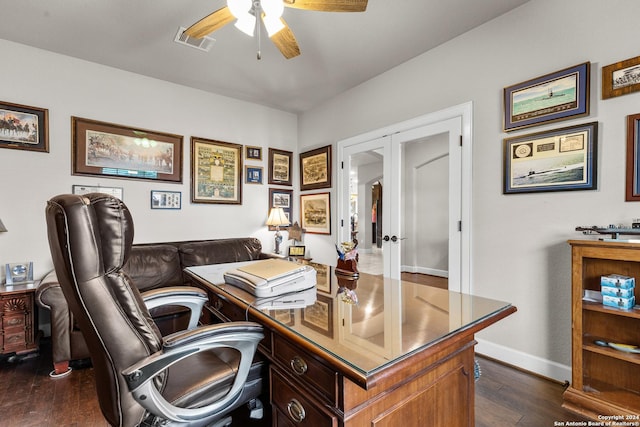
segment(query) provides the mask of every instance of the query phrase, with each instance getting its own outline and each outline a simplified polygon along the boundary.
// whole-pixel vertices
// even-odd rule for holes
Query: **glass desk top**
[[[223,273],[246,262],[188,267],[186,272],[202,284],[216,288],[216,292],[232,296],[246,305],[246,312],[257,310],[274,321],[280,327],[285,328],[311,344],[320,347],[362,375],[369,376],[400,359],[437,343],[456,333],[469,329],[481,329],[512,313],[516,309],[509,303],[450,291],[410,282],[363,274],[356,280],[339,279],[334,273],[334,267],[313,263],[308,263],[317,270],[317,286],[311,290],[292,295],[285,302],[275,304],[272,298],[257,298],[237,287],[224,283]]]

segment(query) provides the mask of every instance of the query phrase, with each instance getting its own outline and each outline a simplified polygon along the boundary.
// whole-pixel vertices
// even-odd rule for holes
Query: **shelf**
[[[583,350],[599,354],[634,364],[640,365],[640,354],[634,353],[630,353],[618,350],[608,347],[599,346],[593,343],[596,340],[608,341],[604,338],[589,335],[585,335],[583,339]]]
[[[583,300],[583,309],[586,310],[605,313],[609,314],[637,319],[640,319],[640,306],[637,305],[630,309],[622,309],[614,307],[608,306],[603,305],[602,303]]]
[[[597,396],[598,399],[605,401],[615,402],[617,405],[631,409],[640,407],[640,394],[635,392],[619,388],[612,384],[592,379],[586,377],[584,383],[584,388],[583,392],[592,395]]]

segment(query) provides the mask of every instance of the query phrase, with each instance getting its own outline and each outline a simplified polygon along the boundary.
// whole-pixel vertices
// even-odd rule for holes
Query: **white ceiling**
[[[264,34],[262,38],[262,60],[256,60],[257,42],[230,25],[212,34],[216,41],[209,52],[204,52],[173,42],[179,27],[187,27],[206,15],[226,4],[224,0],[0,0],[0,38],[36,47],[199,89],[293,112],[302,112],[502,14],[527,2],[522,0],[369,0],[367,11],[362,13],[337,13],[315,12],[286,8],[283,17],[296,35],[302,55],[287,61]]]

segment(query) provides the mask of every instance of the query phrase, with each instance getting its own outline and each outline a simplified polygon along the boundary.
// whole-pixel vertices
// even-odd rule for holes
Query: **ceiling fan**
[[[235,20],[235,26],[252,37],[256,32],[258,36],[258,59],[261,59],[260,46],[260,28],[263,24],[269,37],[285,58],[290,59],[300,55],[300,49],[292,31],[282,17],[284,7],[294,8],[314,11],[335,12],[361,12],[366,10],[368,0],[227,0],[227,5],[215,11],[186,29],[183,33],[188,36],[201,39]]]

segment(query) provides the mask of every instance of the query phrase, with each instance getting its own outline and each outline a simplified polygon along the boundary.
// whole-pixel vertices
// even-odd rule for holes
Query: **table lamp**
[[[282,225],[290,225],[289,221],[285,214],[283,208],[276,207],[271,209],[269,216],[266,223],[269,226],[275,226],[276,230],[275,239],[275,248],[274,253],[279,254],[280,252],[280,244],[282,241],[282,235],[280,234],[279,227]]]

